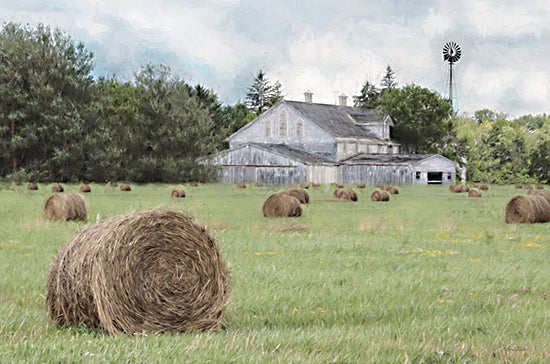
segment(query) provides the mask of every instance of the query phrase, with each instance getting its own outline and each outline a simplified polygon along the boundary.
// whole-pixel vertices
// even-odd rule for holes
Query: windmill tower
[[[457,62],[460,59],[462,51],[458,43],[453,42],[449,42],[444,45],[443,50],[443,57],[444,61],[449,63],[449,99],[454,106],[453,98],[454,100],[453,91],[453,64]]]

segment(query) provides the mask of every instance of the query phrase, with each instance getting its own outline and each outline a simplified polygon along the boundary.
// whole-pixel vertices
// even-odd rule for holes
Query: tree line
[[[211,90],[201,85],[191,85],[174,75],[165,66],[150,64],[137,71],[131,81],[122,82],[115,77],[95,79],[93,71],[93,54],[62,31],[41,25],[33,27],[8,22],[0,31],[0,178],[22,181],[93,182],[121,181],[158,182],[214,181],[216,177],[215,168],[195,163],[196,159],[226,148],[225,138],[283,99],[280,82],[272,82],[261,69],[246,92],[244,104],[227,105]],[[550,183],[550,115],[528,115],[510,120],[506,115],[486,109],[477,111],[472,115],[457,115],[449,101],[436,92],[414,84],[399,86],[389,64],[378,88],[371,80],[365,82],[358,95],[353,97],[355,107],[373,109],[389,114],[395,122],[391,137],[401,142],[403,153],[440,153],[467,168],[467,179],[476,182],[503,183]]]

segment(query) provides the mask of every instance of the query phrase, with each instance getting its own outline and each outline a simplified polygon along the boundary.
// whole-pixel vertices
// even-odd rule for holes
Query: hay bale
[[[363,184],[357,184],[356,187],[362,189],[366,188],[366,186],[363,182]]]
[[[461,185],[460,188],[460,192],[469,192],[470,188],[469,187],[465,185]]]
[[[198,186],[198,182],[190,182],[190,186],[193,187],[197,187]]]
[[[256,182],[256,187],[263,187],[264,185],[264,184],[260,182]]]
[[[333,192],[333,196],[338,199],[340,199],[340,197],[342,194],[344,190],[342,188],[338,188]]]
[[[226,306],[228,293],[228,277],[225,265],[213,239],[204,228],[197,225],[188,217],[173,211],[151,210],[114,218],[90,226],[72,238],[58,253],[53,262],[48,275],[46,305],[50,316],[56,325],[65,326],[83,324],[104,330],[109,333],[180,332],[218,330]]]
[[[264,217],[299,217],[302,213],[302,209],[299,200],[293,196],[283,193],[273,194],[265,201],[262,209]]]
[[[374,202],[383,201],[388,201],[390,200],[390,196],[388,192],[384,190],[375,190],[371,195],[371,201],[376,201]]]
[[[468,197],[478,198],[481,197],[481,193],[478,189],[474,188],[471,188],[468,192]]]
[[[111,187],[118,187],[118,183],[116,182],[110,182],[109,185]]]
[[[489,190],[489,186],[487,184],[483,183],[482,183],[479,188],[481,190],[485,191]]]
[[[122,184],[120,187],[120,190],[123,191],[131,191],[131,186],[129,184],[125,183],[126,184]]]
[[[540,184],[538,184],[534,187],[538,190],[542,190],[544,189],[544,185]]]
[[[353,190],[348,188],[349,189],[344,189],[338,188],[340,189],[335,190],[333,194],[334,197],[341,201],[357,201],[358,199],[357,193]]]
[[[57,184],[52,187],[52,192],[57,193],[63,192],[64,190],[63,186],[59,184]]]
[[[550,196],[536,195],[515,196],[509,201],[506,207],[505,219],[507,223],[537,223],[550,221]]]
[[[38,187],[36,183],[31,183],[33,182],[29,183],[28,182],[27,189],[30,190],[38,190]]]
[[[319,188],[321,185],[318,183],[311,183],[312,188]]]
[[[171,197],[177,198],[181,198],[186,197],[186,195],[184,189],[180,187],[176,187],[172,190],[171,195]]]
[[[309,202],[309,196],[308,192],[302,189],[292,188],[287,188],[287,189],[282,192],[282,193],[287,194],[296,198],[302,204],[308,204]]]
[[[310,184],[308,183],[302,183],[304,182],[300,183],[300,187],[303,189],[309,189]]]
[[[388,193],[394,195],[399,194],[399,192],[397,188],[395,187],[388,187],[390,188],[386,190]]]
[[[68,193],[66,194],[56,194],[49,197],[45,204],[44,209],[45,217],[49,220],[69,221],[70,220],[87,220],[87,210],[85,201],[82,195],[75,193]]]
[[[246,185],[244,184],[236,184],[236,188],[245,189],[246,187]]]
[[[84,184],[80,187],[80,192],[83,193],[90,193],[91,191],[91,187],[89,186],[90,185]]]
[[[460,192],[460,188],[459,186],[454,184],[450,184],[449,187],[449,191],[453,193],[460,193],[461,191]]]

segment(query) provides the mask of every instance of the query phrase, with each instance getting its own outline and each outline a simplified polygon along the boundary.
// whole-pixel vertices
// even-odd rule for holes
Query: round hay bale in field
[[[544,185],[540,184],[538,184],[534,187],[538,190],[542,190],[544,189]]]
[[[258,182],[255,183],[256,187],[263,187],[264,185],[264,183]]]
[[[186,195],[184,189],[180,187],[176,187],[172,190],[171,195],[171,197],[177,198],[181,198],[186,197]]]
[[[123,191],[131,191],[131,186],[129,184],[125,183],[126,184],[122,184],[120,187],[120,190]]]
[[[38,190],[38,187],[36,183],[31,183],[33,182],[29,183],[28,182],[27,189],[30,190]]]
[[[306,183],[302,182],[301,184],[300,182],[300,187],[303,189],[309,189],[310,184],[308,183]]]
[[[339,200],[346,201],[357,201],[358,197],[356,192],[354,190],[347,188],[349,189],[339,189],[341,188],[334,190],[333,196]]]
[[[80,187],[80,192],[83,193],[90,193],[91,191],[91,187],[89,186],[90,185],[84,184]]]
[[[485,191],[489,190],[489,186],[487,184],[483,183],[482,183],[479,188],[481,190]]]
[[[333,192],[333,196],[338,199],[339,199],[342,194],[344,190],[342,188],[338,188]]]
[[[287,194],[296,198],[300,203],[304,204],[308,204],[309,202],[309,196],[308,192],[302,189],[292,188],[287,188],[281,193]]]
[[[465,185],[461,185],[460,188],[460,192],[466,193],[464,192],[469,192],[470,188],[469,187]]]
[[[472,197],[477,198],[481,197],[481,193],[478,189],[474,188],[471,188],[468,193],[468,197]]]
[[[318,183],[311,183],[312,188],[319,188],[321,185]]]
[[[362,189],[366,188],[366,186],[363,182],[363,184],[357,184],[356,187]]]
[[[82,195],[75,193],[68,193],[66,194],[56,194],[49,197],[45,204],[44,209],[45,217],[49,220],[69,221],[70,220],[87,220],[87,210],[85,201]]]
[[[189,186],[190,185],[192,187],[197,187],[198,186],[198,182],[190,182]]]
[[[376,202],[381,201],[388,201],[390,200],[390,196],[388,192],[384,190],[375,190],[371,195],[371,200]]]
[[[397,188],[395,187],[388,187],[390,188],[386,190],[388,193],[394,195],[399,194],[399,192]]]
[[[262,209],[264,217],[299,217],[302,213],[302,209],[299,200],[293,196],[283,193],[274,194],[267,198],[267,200],[265,201]]]
[[[533,223],[546,222],[550,221],[550,199],[542,195],[526,195],[524,196],[520,195],[512,198],[508,203],[506,207],[505,219],[507,223]]]
[[[64,189],[62,185],[58,184],[57,184],[52,187],[52,192],[56,193],[63,192],[64,192]]]
[[[83,323],[90,327],[104,330],[109,333],[180,332],[218,330],[226,306],[228,293],[228,276],[224,262],[213,239],[203,227],[197,225],[188,217],[174,211],[151,210],[118,217],[92,225],[73,237],[58,253],[53,262],[48,275],[46,305],[50,316],[56,325],[65,326]]]
[[[460,193],[461,191],[460,192],[460,188],[459,186],[454,184],[450,184],[449,187],[449,191],[453,193]]]
[[[236,188],[245,189],[246,187],[246,185],[244,184],[236,184]]]
[[[118,187],[118,183],[116,182],[110,182],[109,185],[111,187]]]

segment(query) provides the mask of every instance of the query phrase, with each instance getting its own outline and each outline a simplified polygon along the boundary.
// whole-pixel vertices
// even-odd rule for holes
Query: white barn
[[[381,114],[374,110],[366,110],[345,106],[345,97],[340,97],[340,105],[315,104],[311,102],[281,101],[229,137],[229,149],[202,161],[219,167],[221,181],[227,183],[262,182],[268,184],[293,185],[299,183],[319,183],[412,184],[439,184],[456,183],[456,164],[440,155],[400,155],[400,144],[389,137],[393,123],[390,116]]]

